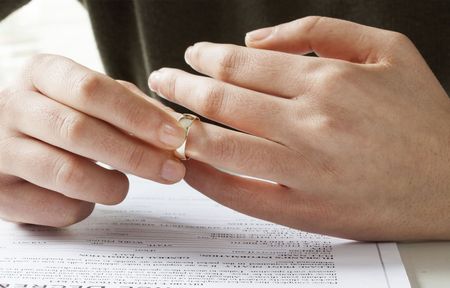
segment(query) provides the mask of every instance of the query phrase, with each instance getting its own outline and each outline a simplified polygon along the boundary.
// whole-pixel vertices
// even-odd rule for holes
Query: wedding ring
[[[175,150],[175,156],[179,158],[181,160],[188,160],[188,158],[185,153],[185,151],[187,140],[189,133],[189,131],[195,120],[199,120],[200,119],[196,116],[191,114],[182,114],[177,120],[184,129],[185,133],[185,139],[182,145]]]

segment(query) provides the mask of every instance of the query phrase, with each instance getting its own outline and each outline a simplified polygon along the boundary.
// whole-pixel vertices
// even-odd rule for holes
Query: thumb
[[[388,33],[402,35],[399,33],[383,30],[347,21],[324,17],[314,16],[310,16],[272,27],[264,28],[247,33],[245,40],[248,47],[263,49],[274,50],[291,53],[304,54],[314,52],[319,56],[323,57],[339,59],[359,63],[378,63],[384,55],[386,50],[386,37]]]

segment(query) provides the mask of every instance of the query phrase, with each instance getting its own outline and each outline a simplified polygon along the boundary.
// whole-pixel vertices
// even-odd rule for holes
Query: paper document
[[[0,287],[44,287],[48,288],[127,287],[178,288],[209,287],[213,288],[236,287],[280,287],[387,288],[406,288],[410,286],[395,243],[361,243],[298,231],[240,214],[212,201],[182,182],[172,186],[161,185],[130,176],[131,186],[128,198],[120,205],[110,207],[98,205],[92,215],[84,221],[64,229],[55,229],[29,225],[19,225],[0,221]]]

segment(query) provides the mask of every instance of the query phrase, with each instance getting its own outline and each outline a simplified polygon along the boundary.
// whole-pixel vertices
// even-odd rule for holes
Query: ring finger
[[[300,177],[304,177],[307,182],[312,170],[309,166],[310,161],[300,157],[298,152],[294,152],[281,144],[262,138],[247,134],[230,130],[211,124],[195,121],[191,127],[186,145],[186,155],[191,158],[208,164],[215,167],[239,174],[275,182],[290,187],[294,180],[288,177],[289,173],[293,169],[298,169],[303,172]],[[307,147],[305,146],[302,155],[308,155]]]

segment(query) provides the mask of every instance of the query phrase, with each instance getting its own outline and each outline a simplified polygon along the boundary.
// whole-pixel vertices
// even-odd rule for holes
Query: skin
[[[149,80],[150,88],[164,97],[208,118],[233,128],[238,131],[196,121],[191,129],[186,150],[192,160],[186,162],[186,181],[193,187],[219,203],[246,214],[301,230],[360,240],[400,240],[450,239],[450,102],[448,96],[411,41],[402,34],[324,17],[309,17],[250,33],[246,37],[246,47],[202,42],[188,48],[185,55],[186,62],[205,77],[166,67],[153,73]],[[243,177],[223,172],[225,170],[254,178]],[[321,57],[304,56],[311,51]]]
[[[185,60],[196,70],[207,76],[197,76],[176,69],[164,68],[152,74],[149,80],[150,87],[161,95],[234,130],[196,121],[191,129],[186,149],[192,160],[186,162],[186,181],[207,196],[240,212],[302,230],[361,240],[403,240],[450,239],[450,128],[450,102],[447,95],[414,46],[404,35],[329,18],[309,17],[247,34],[246,47],[200,42],[186,50]],[[40,55],[33,58],[14,83],[0,92],[0,217],[10,221],[61,227],[81,221],[91,213],[95,203],[116,204],[125,198],[128,188],[125,172],[168,184],[178,181],[185,173],[185,168],[173,155],[172,150],[183,142],[183,132],[175,121],[176,113],[147,97],[133,84],[112,79],[59,56]],[[170,137],[161,138],[166,123],[174,127]],[[96,160],[110,165],[115,171],[96,165]],[[303,56],[312,51],[321,57]]]
[[[11,221],[61,227],[78,222],[90,215],[96,203],[111,205],[121,202],[126,196],[129,185],[125,172],[163,183],[170,184],[184,178],[185,166],[173,156],[172,150],[184,142],[184,132],[168,109],[161,104],[136,92],[137,88],[129,83],[115,80],[80,65],[66,58],[53,55],[39,55],[31,59],[15,82],[0,92],[0,218]],[[96,160],[115,168],[107,169],[96,164]]]

